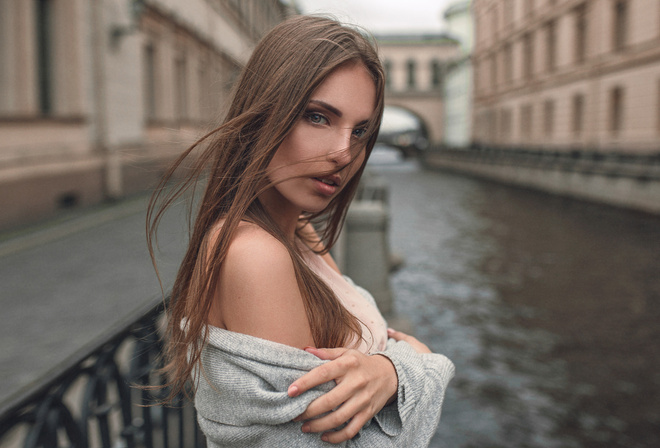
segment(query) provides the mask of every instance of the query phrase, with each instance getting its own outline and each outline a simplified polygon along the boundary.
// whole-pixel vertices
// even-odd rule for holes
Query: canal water
[[[414,161],[401,161],[396,154],[381,147],[375,151],[369,166],[388,182],[391,208],[391,250],[405,258],[405,265],[391,277],[396,309],[411,319],[418,338],[453,360],[457,370],[446,397],[440,428],[432,442],[431,447],[562,447],[660,447],[660,218],[582,202],[451,174],[421,170]]]

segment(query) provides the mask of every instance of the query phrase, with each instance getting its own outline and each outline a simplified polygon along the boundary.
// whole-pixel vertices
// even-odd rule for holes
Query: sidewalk
[[[0,369],[0,402],[19,393],[93,339],[104,333],[116,322],[130,317],[134,311],[161,293],[148,253],[145,235],[145,212],[148,196],[143,196],[82,211],[29,230],[0,238]],[[159,235],[159,270],[166,289],[170,286],[185,248],[187,232],[182,205],[165,216]]]

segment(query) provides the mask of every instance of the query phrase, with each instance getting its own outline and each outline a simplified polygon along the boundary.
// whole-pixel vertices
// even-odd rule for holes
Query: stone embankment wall
[[[509,150],[498,148],[474,148],[470,149],[439,149],[426,153],[423,163],[426,167],[464,173],[512,185],[536,189],[555,194],[627,208],[660,215],[660,153],[641,155],[610,153],[606,154],[586,151],[558,152]]]

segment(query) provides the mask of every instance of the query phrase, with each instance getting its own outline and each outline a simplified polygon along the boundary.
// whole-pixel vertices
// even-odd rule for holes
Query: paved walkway
[[[59,364],[113,327],[117,322],[127,319],[148,302],[154,300],[161,291],[149,257],[145,239],[145,211],[148,197],[137,197],[116,204],[102,206],[76,213],[31,230],[5,237],[0,243],[0,376],[0,404],[20,393]],[[167,289],[170,285],[184,250],[187,232],[183,217],[184,207],[179,207],[167,215],[161,227],[160,238],[159,269]]]

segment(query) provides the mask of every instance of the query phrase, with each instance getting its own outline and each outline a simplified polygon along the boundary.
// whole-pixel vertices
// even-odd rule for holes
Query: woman
[[[330,19],[300,16],[276,26],[256,47],[239,80],[225,122],[183,154],[165,176],[150,205],[149,247],[161,215],[170,204],[207,174],[189,245],[173,287],[168,326],[168,370],[173,395],[183,390],[184,383],[192,378],[199,423],[211,446],[316,446],[327,442],[349,446],[422,446],[428,443],[438,422],[445,388],[453,373],[453,364],[443,356],[434,354],[415,338],[387,329],[370,295],[342,276],[327,250],[335,243],[348,206],[377,137],[383,110],[384,74],[375,50],[361,34]],[[178,189],[166,193],[164,186],[194,151],[198,151],[192,171]]]

